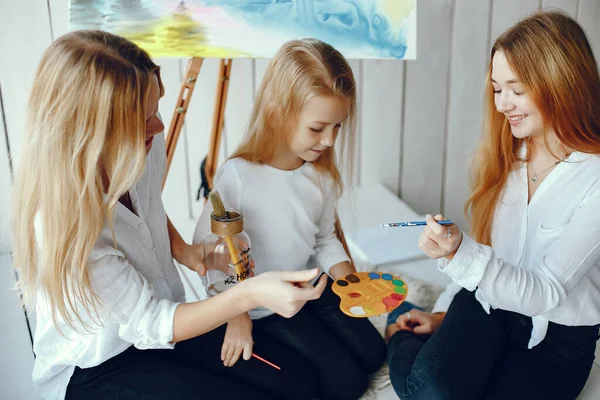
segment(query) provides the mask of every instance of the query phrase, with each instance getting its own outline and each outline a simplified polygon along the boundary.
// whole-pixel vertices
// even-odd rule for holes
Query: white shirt
[[[33,372],[33,380],[44,399],[63,399],[75,366],[82,368],[94,367],[124,351],[133,344],[140,349],[172,348],[174,310],[180,302],[184,302],[184,289],[171,255],[166,216],[161,198],[161,184],[165,171],[165,144],[163,135],[157,135],[154,139],[143,177],[129,192],[137,216],[118,202],[115,211],[114,227],[118,248],[114,247],[112,237],[107,224],[103,230],[91,254],[88,269],[93,287],[105,307],[98,310],[104,327],[95,326],[93,333],[78,332],[71,329],[59,318],[58,323],[64,337],[53,324],[48,305],[43,295],[37,295],[37,321],[34,343],[35,360]],[[85,311],[80,310],[79,314],[86,322],[91,323]]]
[[[491,235],[493,248],[477,243],[466,234],[454,258],[449,262],[444,258],[439,260],[438,269],[448,275],[457,285],[448,288],[434,308],[434,312],[447,309],[453,296],[462,287],[472,291],[477,289],[476,297],[488,314],[491,307],[515,312],[532,317],[533,325],[529,348],[539,344],[545,337],[549,321],[568,326],[592,326],[600,323],[600,156],[574,152],[566,161],[561,163],[544,179],[528,204],[528,176],[525,162],[509,175],[503,194],[495,212]]]
[[[232,208],[244,213],[244,230],[251,240],[251,256],[255,264],[255,274],[274,270],[287,271],[302,270],[317,267],[328,273],[331,266],[349,260],[344,248],[336,237],[334,227],[337,196],[331,178],[319,174],[311,163],[306,163],[293,171],[283,171],[267,165],[257,165],[240,158],[227,161],[219,169],[214,180],[214,190],[218,191],[226,208]],[[197,224],[193,239],[194,243],[202,243],[210,230],[210,215],[213,209],[209,200],[204,208]],[[272,314],[270,310],[262,307],[250,311],[251,318],[256,319]]]

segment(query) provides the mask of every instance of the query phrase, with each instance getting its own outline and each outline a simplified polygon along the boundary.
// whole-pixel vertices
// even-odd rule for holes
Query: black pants
[[[493,309],[490,315],[485,312],[472,293],[462,289],[455,297],[441,326],[431,337],[415,335],[407,331],[400,331],[393,335],[388,345],[388,360],[392,385],[401,399],[484,399],[489,400],[504,399],[558,399],[562,400],[575,399],[584,387],[592,367],[599,326],[587,326],[571,327],[550,323],[545,339],[532,349],[527,349],[532,327],[531,318],[516,313]]]
[[[368,374],[375,372],[384,364],[386,355],[386,344],[380,335],[367,318],[352,318],[342,313],[339,307],[340,298],[332,292],[331,287],[333,282],[330,278],[321,298],[307,303],[299,313],[289,319],[274,315],[254,321],[254,330],[273,336],[303,356],[310,364],[316,374],[317,382],[317,398],[325,400],[348,399],[354,400],[359,399],[368,387]]]
[[[185,399],[277,399],[281,398],[300,399],[313,399],[316,388],[316,383],[312,369],[304,359],[272,337],[259,333],[254,334],[255,345],[254,352],[281,367],[279,371],[253,358],[247,361],[241,359],[232,367],[224,367],[220,357],[226,324],[217,329],[195,338],[178,343],[173,350],[139,350],[133,347],[96,367],[85,369],[76,368],[68,386],[67,399]]]
[[[293,318],[287,319],[274,315],[254,322],[253,335],[255,353],[281,367],[277,370],[253,358],[247,361],[241,359],[232,367],[224,367],[220,356],[226,325],[198,337],[178,343],[173,350],[138,350],[133,347],[96,367],[84,369],[76,368],[67,390],[67,399],[193,399],[313,399],[318,397],[323,400],[346,399],[358,399],[367,388],[367,374],[378,369],[385,362],[386,347],[379,334],[368,320],[348,318],[339,309],[339,298],[332,292],[330,281],[320,300],[310,302]]]

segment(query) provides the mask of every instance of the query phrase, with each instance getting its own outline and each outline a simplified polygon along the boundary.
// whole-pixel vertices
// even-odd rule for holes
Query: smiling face
[[[289,142],[289,152],[299,163],[316,161],[325,150],[334,145],[337,136],[342,123],[347,118],[348,112],[348,104],[342,99],[337,97],[323,96],[315,96],[305,103],[300,112],[297,127]]]
[[[494,90],[494,100],[497,111],[505,115],[511,126],[512,134],[517,138],[521,139],[529,137],[535,138],[539,137],[543,137],[544,129],[543,119],[539,110],[527,93],[523,84],[516,76],[509,64],[503,51],[497,51],[494,55],[492,62],[492,83]]]

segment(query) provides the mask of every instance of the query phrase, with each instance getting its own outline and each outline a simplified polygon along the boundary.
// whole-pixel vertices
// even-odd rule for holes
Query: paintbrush
[[[245,279],[244,266],[238,254],[234,245],[231,237],[225,236],[226,243],[239,281]],[[216,191],[211,191],[209,195],[210,200],[213,208],[213,215],[217,220],[222,222],[227,220],[228,216],[222,200],[218,192]]]
[[[278,370],[280,370],[282,369],[278,366],[257,355],[254,353],[252,353],[252,357],[253,357],[261,361],[274,368]]]

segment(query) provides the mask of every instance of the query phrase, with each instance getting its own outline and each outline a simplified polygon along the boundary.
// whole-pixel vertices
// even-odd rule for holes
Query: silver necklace
[[[531,166],[532,173],[531,180],[532,183],[537,183],[539,179],[538,176],[544,173],[557,165],[567,159],[570,155],[570,154],[571,153],[567,154],[547,168],[542,171],[538,173],[535,172],[532,165]]]

